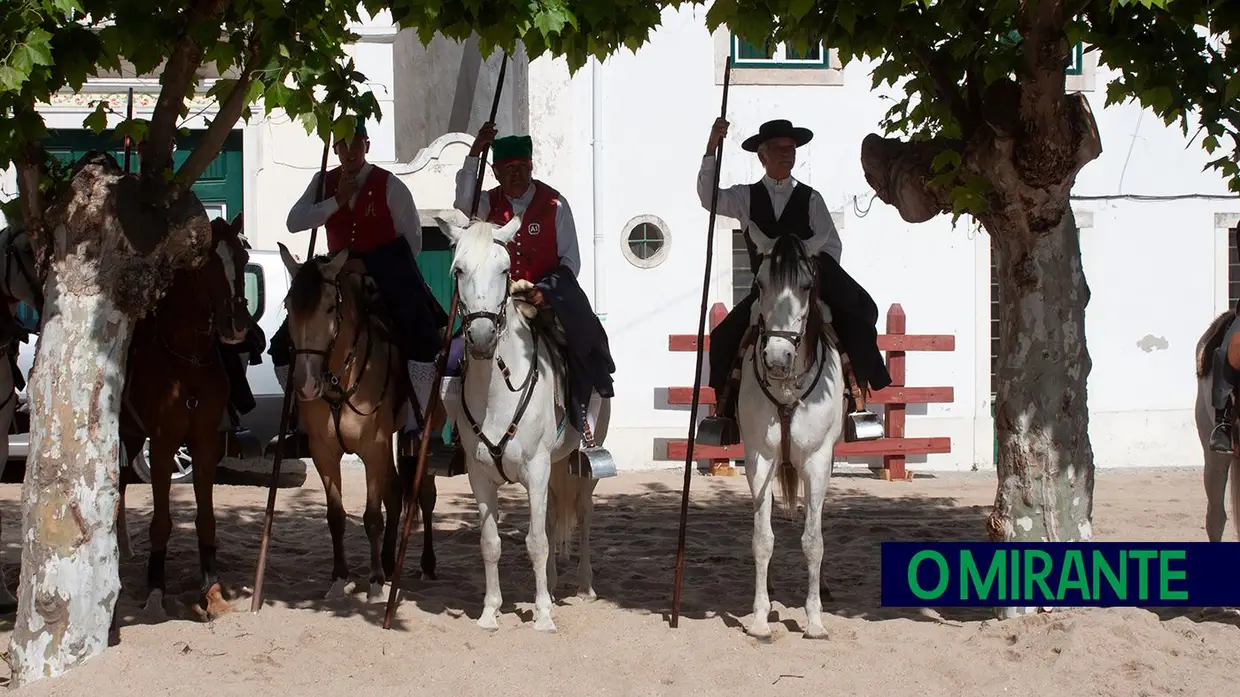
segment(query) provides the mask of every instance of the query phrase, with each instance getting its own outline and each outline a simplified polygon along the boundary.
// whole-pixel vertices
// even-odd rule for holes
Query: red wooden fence
[[[892,385],[868,395],[867,405],[884,404],[884,437],[873,441],[855,442],[841,442],[835,449],[836,456],[883,456],[881,479],[911,481],[911,474],[905,470],[906,456],[910,454],[941,454],[951,452],[950,437],[905,438],[906,405],[917,403],[949,403],[955,400],[953,387],[911,387],[906,385],[906,351],[955,351],[954,335],[910,335],[905,333],[906,317],[900,304],[892,304],[889,309],[886,320],[886,333],[878,336],[878,347],[885,352]],[[732,460],[741,460],[745,457],[744,443],[727,446],[696,446],[693,451],[694,459],[709,460],[711,474],[735,474]],[[675,352],[696,352],[698,337],[694,334],[675,334],[669,336],[669,350]],[[667,400],[670,405],[692,405],[693,391],[691,387],[669,387]],[[687,440],[668,441],[666,459],[683,461],[688,451]],[[727,308],[717,302],[710,310],[709,325],[712,329],[727,315]],[[714,413],[715,396],[711,388],[703,387],[699,402]],[[709,352],[709,334],[705,338],[704,355]]]

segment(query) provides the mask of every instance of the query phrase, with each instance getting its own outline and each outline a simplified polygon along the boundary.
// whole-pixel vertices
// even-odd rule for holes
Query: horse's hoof
[[[374,602],[382,600],[384,595],[384,583],[373,581],[370,584],[367,597],[368,602]]]
[[[421,578],[424,580],[434,581],[438,580],[436,572],[434,568],[427,569],[423,568],[421,571]]]
[[[484,610],[482,614],[476,622],[479,627],[490,632],[498,631],[499,625],[497,617],[495,612]]]
[[[592,602],[597,600],[597,595],[592,587],[577,593],[577,598],[582,601],[587,602]]]
[[[221,587],[219,583],[215,583],[204,593],[203,598],[206,615],[208,620],[213,620],[232,611],[231,605],[227,602],[223,596]]]
[[[331,587],[325,596],[325,600],[333,600],[343,598],[351,591],[353,584],[347,579],[340,578],[334,581]]]
[[[556,625],[550,616],[546,616],[535,621],[534,626],[535,631],[552,634],[557,633]]]
[[[828,634],[825,628],[821,623],[816,625],[810,624],[803,634],[803,638],[813,640],[824,640],[828,639]]]
[[[769,623],[765,622],[761,623],[754,622],[747,631],[748,636],[764,642],[770,642],[772,639],[772,634]]]
[[[152,619],[167,619],[167,614],[163,605],[164,594],[162,590],[157,589],[151,591],[147,601],[143,608],[143,613]]]

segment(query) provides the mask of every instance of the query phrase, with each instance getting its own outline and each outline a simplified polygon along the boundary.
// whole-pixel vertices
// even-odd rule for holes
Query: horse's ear
[[[749,231],[750,237],[754,244],[759,255],[766,256],[774,248],[774,240],[765,234],[756,223],[750,221]]]
[[[348,261],[349,251],[347,248],[339,251],[323,266],[322,271],[326,279],[331,280],[336,278],[344,264]]]
[[[465,229],[459,227],[447,221],[436,215],[433,219],[443,233],[449,240],[452,245],[456,244],[465,231]]]
[[[296,260],[288,249],[282,242],[277,242],[281,257],[290,275],[295,277],[300,267],[300,263],[296,261]]]
[[[506,245],[510,243],[521,227],[521,217],[515,214],[512,219],[502,227],[495,228],[493,231],[493,239],[501,244]]]
[[[807,257],[815,257],[823,250],[829,240],[826,235],[815,235],[804,242]]]

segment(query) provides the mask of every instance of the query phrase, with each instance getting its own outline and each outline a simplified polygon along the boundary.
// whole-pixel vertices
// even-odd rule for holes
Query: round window
[[[659,218],[649,215],[642,215],[632,219],[625,226],[626,232],[623,238],[623,252],[628,261],[639,268],[652,268],[664,262],[668,252],[669,240],[666,224]]]

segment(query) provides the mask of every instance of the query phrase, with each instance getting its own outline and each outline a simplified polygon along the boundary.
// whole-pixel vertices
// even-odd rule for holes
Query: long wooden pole
[[[295,363],[292,363],[285,383],[280,424],[276,451],[273,462],[264,522],[260,540],[260,545],[251,606],[251,612],[258,612],[262,606],[262,598],[265,569],[271,534],[286,434],[290,426],[292,399],[292,387],[294,380]],[[318,202],[326,198],[326,172],[331,140],[330,132],[324,143],[319,173]],[[312,263],[318,230],[317,227],[312,228],[305,263]]]
[[[407,490],[403,508],[403,526],[396,564],[390,586],[383,624],[383,629],[391,629],[398,600],[399,586],[412,529],[414,508],[418,503],[428,452],[431,416],[440,404],[441,392],[455,319],[458,311],[459,296],[454,282],[447,323],[444,330],[442,349],[437,359],[433,386],[429,397],[420,439],[417,464],[411,490]],[[476,184],[471,206],[470,217],[476,216],[479,207],[486,167],[487,148],[480,152]],[[489,120],[493,125],[496,119],[506,72],[508,57],[505,52],[502,59]],[[424,520],[423,525],[429,524]]]
[[[688,434],[688,446],[685,458],[679,523],[678,542],[670,623],[671,628],[677,628],[684,568],[686,530],[689,495],[701,382],[706,320],[708,312],[709,290],[713,257],[713,247],[720,175],[722,166],[723,138],[716,147],[714,173],[706,245],[706,256],[696,352],[696,368]],[[729,86],[732,63],[729,56],[725,65],[720,118],[726,118]]]

